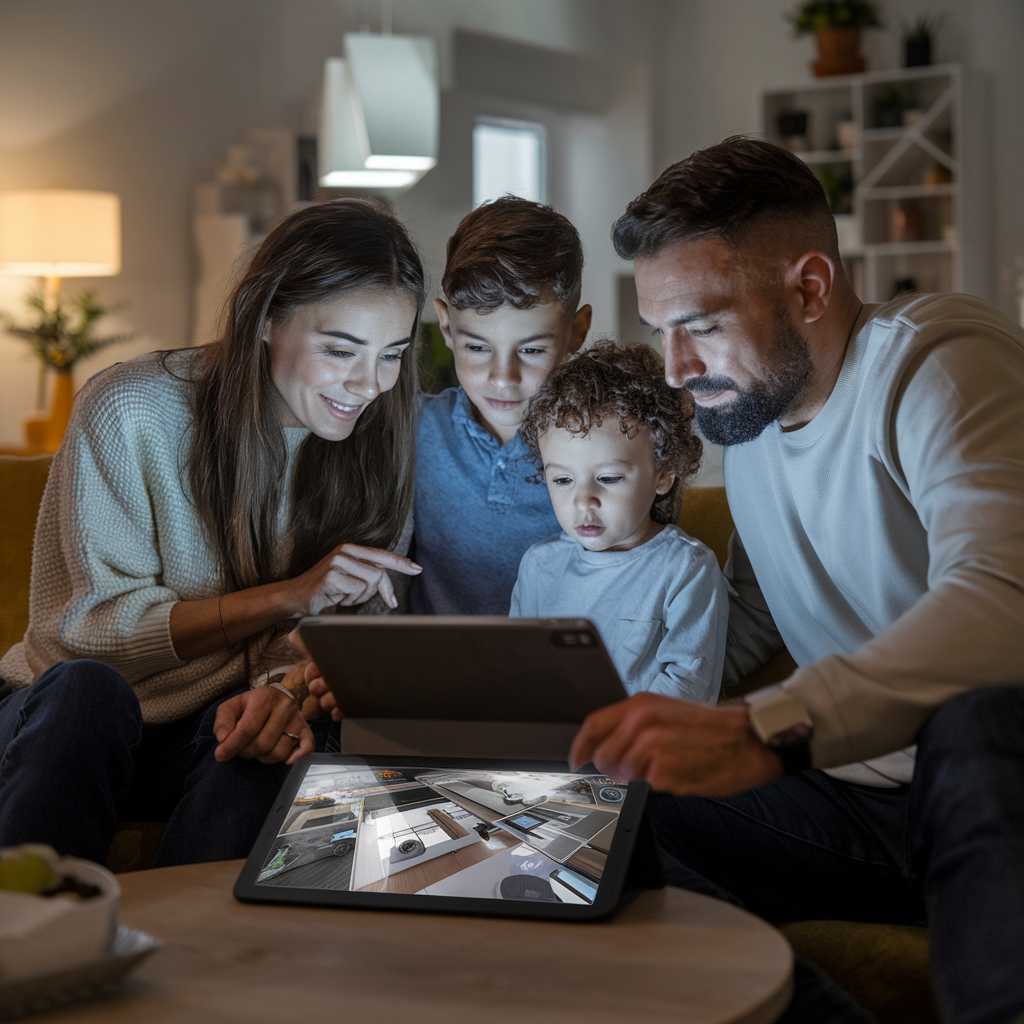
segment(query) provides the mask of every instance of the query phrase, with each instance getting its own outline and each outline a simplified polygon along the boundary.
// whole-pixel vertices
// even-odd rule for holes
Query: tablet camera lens
[[[556,646],[565,647],[589,647],[595,645],[595,638],[590,632],[582,631],[560,631],[552,634],[552,641]]]

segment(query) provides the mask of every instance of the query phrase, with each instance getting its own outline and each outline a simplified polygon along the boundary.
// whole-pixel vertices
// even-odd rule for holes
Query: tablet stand
[[[343,753],[353,755],[520,759],[552,761],[567,761],[571,744],[579,728],[579,723],[476,721],[382,718],[346,718],[342,720],[341,745]]]

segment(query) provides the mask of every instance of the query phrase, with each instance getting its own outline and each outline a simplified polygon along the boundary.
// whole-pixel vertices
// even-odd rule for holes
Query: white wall
[[[784,15],[796,5],[790,0],[664,0],[659,8],[652,90],[654,97],[654,173],[695,150],[735,133],[760,131],[758,96],[762,89],[807,80],[815,45],[810,37],[795,39]],[[1013,285],[1008,275],[1015,256],[1024,255],[1024,134],[1021,129],[1024,106],[1024,4],[1019,0],[886,0],[880,6],[886,28],[866,31],[864,48],[871,70],[901,65],[899,33],[901,19],[910,23],[923,11],[946,11],[947,20],[938,34],[934,62],[959,62],[978,74],[987,108],[990,183],[994,203],[993,248],[995,276],[990,289],[1000,308],[1016,318]]]
[[[74,187],[112,190],[123,197],[125,269],[118,278],[66,282],[69,290],[95,285],[104,299],[131,303],[115,325],[138,330],[138,341],[101,354],[81,366],[78,378],[145,349],[188,344],[195,265],[188,227],[191,188],[212,175],[226,148],[253,125],[305,128],[318,90],[323,59],[340,52],[341,34],[365,24],[378,29],[378,0],[90,0],[4,0],[0,7],[0,187]],[[439,39],[445,87],[451,87],[451,30],[458,26],[648,67],[651,77],[630,73],[616,105],[600,117],[506,103],[506,111],[546,121],[556,141],[551,200],[580,226],[587,251],[586,298],[596,306],[595,330],[613,330],[617,320],[610,276],[620,267],[607,242],[611,219],[665,165],[729,133],[758,130],[757,91],[807,78],[813,43],[794,39],[784,16],[796,0],[394,0],[394,30],[432,33]],[[1009,269],[1024,247],[1024,136],[1019,127],[1024,106],[1024,3],[1016,0],[934,0],[952,15],[939,37],[938,58],[961,61],[985,75],[992,112],[992,192],[996,206],[993,290],[1005,312],[1015,311]],[[444,240],[470,206],[467,142],[398,203],[424,250],[434,283],[439,280]],[[0,447],[20,444],[22,419],[34,406],[36,370],[21,344],[0,337]],[[866,50],[875,68],[896,65],[898,16],[916,17],[925,0],[884,0],[889,30],[868,33]],[[502,114],[501,98],[448,96],[466,118],[483,104]],[[0,279],[0,308],[11,310],[27,282]]]
[[[661,0],[655,29],[652,89],[654,100],[654,174],[697,149],[734,134],[761,131],[758,95],[762,89],[807,80],[814,53],[813,38],[795,39],[785,16],[796,4],[791,0]],[[947,21],[938,34],[933,60],[959,62],[978,73],[988,110],[990,184],[994,213],[991,265],[995,268],[989,291],[1004,312],[1018,318],[1011,272],[1016,255],[1024,255],[1024,135],[1021,129],[1024,106],[1024,4],[1019,0],[887,0],[879,5],[887,27],[865,33],[864,48],[871,70],[901,66],[899,37],[900,19],[911,22],[923,11],[947,11]],[[716,483],[721,480],[719,451],[709,446],[700,482]]]
[[[63,187],[110,190],[122,196],[123,272],[116,278],[65,281],[66,292],[95,286],[103,300],[131,304],[110,326],[136,330],[138,339],[85,360],[76,371],[77,384],[106,365],[147,350],[189,344],[195,264],[190,237],[191,186],[211,178],[226,148],[254,126],[308,127],[325,57],[340,54],[342,34],[366,24],[378,30],[380,4],[375,0],[180,0],[172,4],[148,0],[5,0],[0,6],[0,188]],[[538,118],[550,118],[568,148],[556,158],[553,201],[580,225],[589,255],[587,287],[600,330],[612,329],[615,316],[608,277],[615,260],[608,242],[609,221],[649,179],[649,117],[643,76],[633,76],[616,106],[602,118],[537,111]],[[444,85],[451,86],[451,29],[458,26],[547,46],[590,53],[626,62],[645,62],[656,0],[394,0],[394,31],[434,34],[440,44]],[[425,251],[432,279],[439,282],[444,240],[472,202],[444,180],[454,169],[440,166],[398,203]],[[34,409],[37,371],[23,344],[0,336],[0,447],[21,444],[21,420]],[[19,296],[33,281],[0,278],[0,308],[16,314]],[[586,188],[569,187],[586,170]]]

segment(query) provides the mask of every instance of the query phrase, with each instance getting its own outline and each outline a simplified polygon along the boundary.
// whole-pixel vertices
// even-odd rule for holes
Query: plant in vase
[[[879,128],[899,127],[904,124],[904,112],[918,109],[918,99],[916,90],[911,85],[890,84],[879,87],[875,90],[872,97],[872,104],[874,115],[874,127]]]
[[[125,332],[99,337],[93,334],[96,321],[122,307],[105,307],[99,303],[95,291],[83,292],[66,307],[59,301],[48,304],[42,292],[31,293],[25,301],[38,315],[36,323],[29,326],[19,325],[5,315],[1,318],[8,333],[27,342],[44,367],[54,370],[56,374],[52,408],[48,415],[31,417],[25,424],[29,449],[53,452],[59,447],[70,415],[74,394],[71,369],[79,359],[93,354],[111,345],[131,340],[135,334]]]
[[[904,67],[910,67],[931,65],[932,42],[946,17],[942,14],[938,15],[921,15],[912,24],[901,21],[902,38],[904,49]]]
[[[818,49],[818,60],[812,63],[814,74],[820,77],[861,72],[865,69],[865,61],[860,52],[861,30],[881,26],[876,7],[870,0],[806,0],[787,16],[797,36],[814,33]]]

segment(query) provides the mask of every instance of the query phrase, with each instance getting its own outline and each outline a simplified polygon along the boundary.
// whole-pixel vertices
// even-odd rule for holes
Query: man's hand
[[[216,760],[224,762],[236,756],[256,759],[267,764],[283,762],[289,766],[315,750],[315,740],[295,700],[270,687],[260,687],[235,696],[219,706],[214,726],[214,734],[219,744],[215,751]]]
[[[746,705],[712,707],[644,692],[591,713],[582,724],[569,753],[572,770],[592,761],[600,771],[616,779],[646,779],[655,790],[681,795],[725,796],[751,788],[783,776],[781,759],[761,742],[749,725]]]
[[[318,698],[322,710],[331,714],[332,719],[337,722],[341,721],[343,716],[337,705],[334,695],[330,690],[317,666],[311,659],[298,631],[294,630],[288,637],[292,645],[306,663],[304,673],[305,682],[310,694]]]

